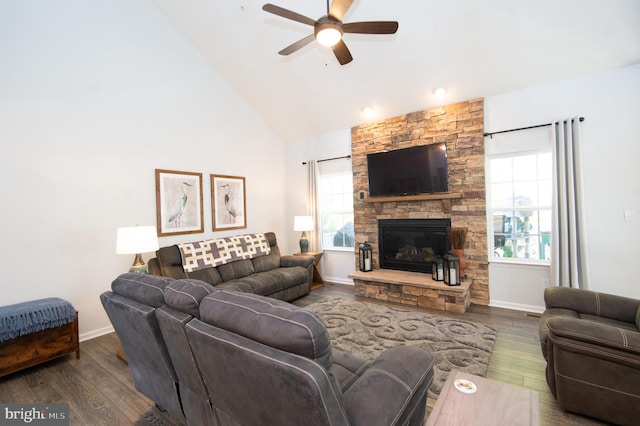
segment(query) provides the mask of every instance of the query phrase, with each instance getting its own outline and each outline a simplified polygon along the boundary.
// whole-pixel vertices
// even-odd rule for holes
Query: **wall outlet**
[[[542,281],[543,288],[548,288],[550,284],[549,279],[545,278],[543,278]]]
[[[624,212],[624,220],[627,222],[633,222],[635,219],[635,211],[631,209],[625,209]]]

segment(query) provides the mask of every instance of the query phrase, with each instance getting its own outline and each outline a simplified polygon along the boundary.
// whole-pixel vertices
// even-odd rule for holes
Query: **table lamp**
[[[306,231],[310,231],[314,229],[313,222],[313,218],[310,216],[294,216],[294,231],[303,231],[299,242],[300,246],[300,253],[307,253],[309,248],[309,242],[306,235]]]
[[[148,267],[142,259],[141,253],[156,251],[159,247],[156,229],[156,226],[135,226],[131,227],[122,227],[117,229],[116,254],[135,254],[134,262],[129,270],[130,273],[149,274]]]

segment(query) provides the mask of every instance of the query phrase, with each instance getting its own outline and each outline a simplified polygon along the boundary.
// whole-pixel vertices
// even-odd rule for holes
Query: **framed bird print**
[[[197,173],[155,169],[157,230],[158,236],[164,236],[204,232],[203,217],[203,204],[202,173]]]
[[[237,229],[243,229],[247,227],[246,218],[246,202],[245,177],[218,175],[211,174],[211,181],[212,205],[212,213],[213,231],[217,231]]]

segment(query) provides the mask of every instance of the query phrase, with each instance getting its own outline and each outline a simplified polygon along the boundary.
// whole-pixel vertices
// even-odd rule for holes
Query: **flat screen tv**
[[[396,196],[429,193],[448,192],[448,167],[446,145],[444,142],[428,145],[418,146],[390,151],[368,154],[367,159],[369,186],[369,196]]]

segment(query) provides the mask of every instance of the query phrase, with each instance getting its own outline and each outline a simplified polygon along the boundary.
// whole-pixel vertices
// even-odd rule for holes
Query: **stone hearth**
[[[354,292],[356,296],[365,297],[402,304],[417,306],[460,313],[464,313],[470,304],[470,280],[464,280],[460,286],[449,286],[441,282],[432,280],[431,274],[381,269],[368,272],[358,271],[349,275],[354,281]]]

